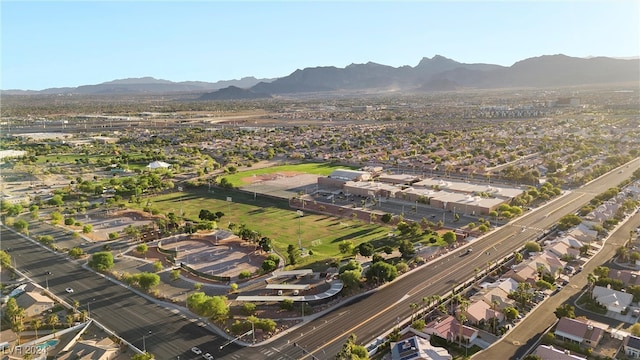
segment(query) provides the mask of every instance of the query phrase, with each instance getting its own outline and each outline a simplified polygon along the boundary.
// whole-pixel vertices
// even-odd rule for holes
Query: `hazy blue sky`
[[[438,54],[465,63],[494,63],[508,66],[525,58],[558,53],[579,57],[594,56],[628,57],[640,55],[640,0],[576,1],[495,1],[411,1],[401,2],[379,1],[241,1],[231,2],[209,1],[182,2],[174,1],[65,1],[61,2],[47,1],[2,0],[0,4],[1,18],[1,89],[37,89],[95,84],[116,79],[148,76],[175,81],[195,80],[212,82],[251,76],[262,78],[283,77],[298,69],[317,66],[343,66],[371,61],[392,66],[417,65],[421,58]]]

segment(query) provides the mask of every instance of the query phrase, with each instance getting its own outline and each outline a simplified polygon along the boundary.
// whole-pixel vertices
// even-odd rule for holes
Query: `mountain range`
[[[311,93],[385,92],[389,91],[410,92],[447,91],[465,89],[526,88],[553,88],[571,86],[615,84],[625,83],[639,85],[640,81],[640,59],[620,59],[604,57],[578,58],[559,54],[536,57],[523,60],[508,67],[490,64],[466,64],[438,55],[431,58],[424,57],[415,67],[408,66],[394,67],[370,62],[363,64],[352,64],[343,68],[330,66],[299,69],[282,78],[261,80],[251,77],[214,83],[198,82],[174,82],[147,77],[143,78],[118,80],[95,85],[89,85],[72,88],[60,88],[37,91],[2,91],[3,94],[104,94],[201,93],[200,100],[252,99]]]

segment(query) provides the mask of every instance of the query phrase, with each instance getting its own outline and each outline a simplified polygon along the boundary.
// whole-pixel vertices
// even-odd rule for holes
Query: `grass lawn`
[[[272,174],[282,172],[291,172],[313,174],[327,176],[337,169],[356,169],[356,167],[351,167],[329,163],[304,163],[300,164],[283,165],[265,168],[244,171],[224,176],[233,186],[238,187],[251,184],[241,179],[252,177],[254,175],[259,175]]]
[[[332,258],[342,257],[338,249],[338,244],[344,240],[351,240],[356,246],[361,243],[371,241],[375,244],[386,243],[389,228],[336,217],[307,213],[299,218],[296,211],[289,208],[287,200],[276,200],[259,196],[254,200],[253,195],[220,189],[209,192],[203,188],[161,195],[148,198],[152,208],[157,208],[162,213],[174,212],[179,215],[182,210],[185,218],[196,220],[201,209],[207,209],[213,212],[220,211],[225,214],[218,225],[222,228],[227,228],[229,223],[246,224],[249,229],[255,230],[271,239],[274,247],[281,255],[286,256],[286,250],[289,244],[298,245],[298,229],[300,229],[300,239],[303,247],[313,251],[313,255],[305,257],[295,267],[326,267],[326,263]],[[139,205],[127,204],[133,207],[141,208],[147,203],[146,199]],[[229,196],[232,201],[225,201]]]

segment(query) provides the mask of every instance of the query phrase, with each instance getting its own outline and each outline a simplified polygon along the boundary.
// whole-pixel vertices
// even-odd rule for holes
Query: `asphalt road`
[[[53,253],[2,227],[0,234],[2,249],[9,249],[16,266],[29,277],[44,287],[48,286],[50,291],[70,304],[78,300],[81,309],[90,310],[91,316],[126,340],[140,349],[145,348],[159,359],[201,359],[189,350],[195,345],[206,352],[220,354],[218,347],[227,341],[204,327],[202,322],[185,318],[179,313],[159,305],[138,295],[130,290],[82,267],[79,262],[69,260],[65,255]],[[50,234],[56,237],[65,236],[64,231],[45,225],[32,224],[29,231],[33,236]],[[233,352],[236,345],[230,345],[223,350]],[[70,294],[64,290],[70,286],[74,291]],[[51,271],[51,275],[46,275],[47,271]]]
[[[453,287],[473,277],[477,269],[482,270],[490,263],[509,255],[523,246],[525,242],[537,239],[543,231],[553,225],[564,215],[574,213],[595,196],[620,183],[624,177],[630,177],[632,172],[640,167],[640,159],[636,159],[623,168],[622,174],[615,170],[586,185],[580,189],[569,193],[556,200],[521,217],[476,241],[473,245],[473,253],[462,257],[462,250],[434,261],[407,276],[397,279],[378,291],[354,302],[345,305],[300,327],[264,346],[252,348],[244,348],[220,358],[238,360],[271,358],[280,359],[333,359],[351,333],[356,335],[359,343],[366,345],[378,336],[388,331],[411,316],[410,303],[421,304],[422,298],[435,294],[443,296],[449,293]],[[512,350],[502,352],[504,356],[494,357],[507,359],[515,355],[519,345],[514,345]],[[583,271],[582,276],[586,276],[587,271]],[[484,359],[484,354],[477,357]]]
[[[91,301],[91,314],[102,323],[136,346],[141,347],[144,335],[147,349],[159,359],[170,359],[179,356],[183,359],[195,358],[189,350],[191,346],[197,346],[221,359],[251,360],[256,359],[333,359],[350,333],[356,334],[359,343],[366,344],[411,316],[410,303],[422,304],[422,298],[435,294],[443,296],[450,292],[452,288],[472,277],[490,263],[509,255],[522,247],[525,242],[535,239],[562,216],[575,212],[595,196],[619,184],[623,175],[615,171],[522,217],[476,241],[473,245],[473,254],[460,256],[461,252],[440,258],[406,276],[398,279],[376,292],[350,302],[291,331],[267,344],[257,347],[239,348],[232,344],[219,351],[218,347],[224,343],[223,339],[170,311],[134,294],[129,290],[80,267],[77,263],[67,261],[59,256],[15,236],[2,232],[2,248],[11,247],[19,269],[26,269],[33,278],[44,285],[44,272],[52,270],[48,285],[55,293],[70,301],[77,300],[83,305]],[[626,178],[640,165],[640,159],[635,159],[624,170]],[[74,288],[74,294],[68,294],[63,291],[68,285]],[[515,356],[515,348],[513,354],[499,358]],[[30,228],[32,234],[37,230]]]
[[[510,332],[492,347],[474,356],[475,359],[518,359],[524,356],[526,351],[533,346],[541,334],[555,322],[556,318],[554,312],[557,307],[571,299],[575,299],[583,290],[587,284],[587,275],[597,267],[609,261],[615,254],[617,248],[623,245],[629,238],[629,232],[640,225],[640,214],[635,214],[612,234],[603,247],[584,267],[583,271],[571,277],[569,284],[558,293],[546,300],[537,307],[520,322],[517,327]],[[601,315],[589,315],[596,321],[611,323],[611,321],[603,321]],[[620,325],[619,321],[614,327]]]

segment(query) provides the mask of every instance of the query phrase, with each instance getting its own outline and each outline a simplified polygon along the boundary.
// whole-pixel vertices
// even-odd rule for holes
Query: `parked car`
[[[70,287],[68,287],[64,290],[68,293],[72,293],[75,291]]]
[[[204,358],[208,360],[214,360],[214,358],[210,353],[206,353],[203,355],[203,359]]]
[[[202,351],[197,347],[193,347],[192,346],[191,351],[194,353],[198,355],[202,353]]]

